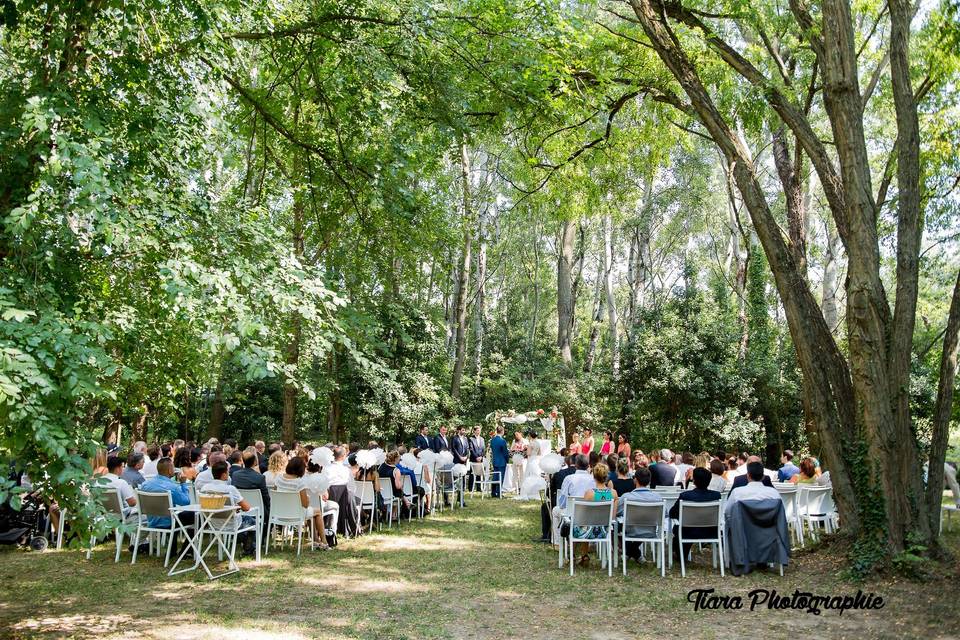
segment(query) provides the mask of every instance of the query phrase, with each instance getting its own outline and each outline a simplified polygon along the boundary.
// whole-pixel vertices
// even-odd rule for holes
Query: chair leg
[[[719,538],[720,541],[716,545],[718,549],[721,577],[725,577],[724,558],[723,549],[722,534]]]
[[[627,575],[627,568],[626,547],[626,543],[625,536],[621,536],[621,560],[623,577]]]
[[[115,530],[116,550],[115,559],[115,563],[119,562],[120,558],[124,535],[122,531],[119,528]]]
[[[685,556],[686,554],[683,549],[682,536],[679,539],[679,541],[681,572],[682,577],[685,577]]]
[[[88,561],[91,557],[92,553],[92,551],[96,543],[96,538],[91,536],[90,545],[87,550],[86,554],[86,558]]]
[[[175,534],[172,530],[169,535],[167,543],[167,547],[164,564],[165,569],[168,566],[173,544],[175,538]]]
[[[574,549],[575,545],[571,535],[571,539],[569,541],[570,563],[570,576],[574,576]]]
[[[666,562],[665,555],[665,540],[661,538],[660,545],[660,562],[661,576],[665,577]]]

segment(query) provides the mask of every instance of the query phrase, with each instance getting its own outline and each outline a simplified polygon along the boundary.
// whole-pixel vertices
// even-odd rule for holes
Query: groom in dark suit
[[[461,464],[467,467],[469,460],[469,444],[465,434],[465,430],[463,426],[458,426],[456,435],[452,440],[451,447],[451,452],[454,457],[454,464]]]
[[[450,449],[450,443],[447,437],[447,426],[440,426],[438,435],[435,436],[431,444],[431,448],[435,453],[439,453],[442,451],[446,451]]]
[[[505,473],[508,462],[509,452],[506,441],[503,437],[504,430],[502,425],[496,426],[496,435],[492,438],[490,443],[491,449],[491,463],[493,471],[493,480],[499,480],[502,484],[505,478]],[[493,497],[500,497],[500,484],[496,484],[491,487]]]
[[[429,437],[427,434],[427,427],[424,425],[420,427],[419,432],[415,439],[415,448],[422,451],[422,450],[431,449],[431,445]]]

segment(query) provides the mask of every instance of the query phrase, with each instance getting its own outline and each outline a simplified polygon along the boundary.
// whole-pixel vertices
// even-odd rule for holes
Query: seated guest
[[[106,450],[102,448],[98,448],[95,452],[93,458],[89,459],[89,463],[93,472],[93,476],[99,476],[108,473],[106,463],[108,455]]]
[[[402,475],[410,478],[410,482],[413,493],[418,496],[421,501],[424,497],[425,491],[423,487],[419,486],[418,477],[415,468],[409,468],[403,465],[401,460],[406,452],[406,448],[402,445],[397,448],[398,461],[396,466]]]
[[[421,450],[415,448],[412,453],[418,459],[414,469],[416,476],[420,478],[419,485],[423,491],[422,498],[424,501],[424,513],[429,514],[431,510],[433,480],[431,474],[429,467],[423,464],[420,459]]]
[[[695,458],[691,452],[682,452],[674,455],[674,465],[677,470],[675,479],[675,483],[682,487],[686,487],[689,476],[689,472],[695,467]]]
[[[191,456],[193,450],[184,447],[177,450],[174,460],[175,470],[179,472],[180,477],[184,480],[194,481],[199,473],[194,466]]]
[[[222,494],[227,495],[229,504],[237,506],[244,512],[250,511],[251,506],[243,497],[235,485],[230,484],[229,467],[226,461],[219,460],[211,466],[211,471],[213,479],[204,485],[204,493]],[[253,555],[255,551],[255,536],[248,532],[242,538],[243,555]],[[239,519],[235,520],[235,528],[247,527],[255,523],[253,516],[244,515]]]
[[[790,477],[789,481],[796,484],[816,484],[817,478],[816,467],[813,458],[807,457],[802,460],[797,473]]]
[[[226,461],[226,458],[222,452],[212,452],[208,457],[208,467],[202,472],[198,473],[194,481],[194,486],[197,493],[202,491],[205,484],[213,480],[212,467],[217,461]]]
[[[677,468],[669,462],[674,458],[672,452],[668,449],[664,449],[660,451],[660,460],[652,469],[651,488],[664,487],[671,487],[677,485]]]
[[[392,483],[394,497],[400,498],[404,509],[410,509],[410,502],[404,495],[403,488],[402,473],[397,467],[399,459],[398,451],[394,450],[387,453],[384,461],[380,466],[378,470],[378,474],[382,481],[389,479]]]
[[[670,510],[669,517],[674,520],[679,520],[680,501],[699,502],[709,502],[721,500],[721,494],[708,488],[712,478],[711,472],[703,468],[695,468],[693,472],[693,481],[695,488],[680,493],[678,500]],[[683,527],[682,534],[684,538],[704,538],[717,537],[717,527]],[[674,536],[673,549],[674,556],[679,558],[679,536]],[[689,554],[690,544],[684,542],[683,553]]]
[[[143,453],[133,452],[128,455],[127,460],[126,467],[120,477],[129,484],[134,490],[145,482],[145,477],[140,473],[144,465],[144,457]]]
[[[715,458],[709,462],[709,469],[712,475],[712,476],[708,489],[720,492],[724,491],[727,485],[727,482],[724,476],[724,464],[718,459]]]
[[[288,461],[283,473],[276,477],[275,487],[278,491],[297,492],[300,496],[301,504],[306,510],[306,517],[313,522],[314,542],[322,549],[327,549],[324,534],[323,514],[312,508],[310,504],[310,496],[303,480],[306,470],[306,465],[303,458],[299,456],[295,456]]]
[[[242,462],[242,451],[238,449],[234,449],[228,457],[227,461],[229,465],[229,472],[231,476],[237,471],[244,468]]]
[[[137,503],[134,489],[123,479],[119,477],[123,470],[124,463],[122,459],[116,456],[110,456],[107,460],[106,466],[109,472],[97,479],[97,484],[102,487],[115,490],[120,498],[123,515],[125,519],[136,512]]]
[[[160,447],[156,444],[152,444],[147,447],[146,452],[146,457],[144,462],[144,466],[141,470],[141,474],[147,481],[157,475],[156,466],[160,456]]]
[[[727,459],[725,467],[726,467],[723,475],[729,486],[739,474],[737,472],[739,464],[737,459],[734,455]]]
[[[794,455],[791,450],[788,449],[783,452],[781,459],[782,466],[778,471],[778,482],[787,482],[800,472],[800,469],[792,462]]]
[[[733,506],[736,502],[745,500],[780,499],[779,491],[765,482],[769,480],[764,473],[763,465],[758,461],[752,461],[747,464],[747,472],[745,476],[748,480],[747,484],[735,491],[731,491],[727,498],[725,505],[725,514],[728,518],[733,512]]]
[[[640,466],[635,469],[632,481],[634,486],[630,491],[620,494],[617,506],[617,516],[622,518],[626,502],[652,503],[654,504],[663,503],[662,497],[655,492],[649,489],[651,474],[648,468]],[[624,531],[628,537],[637,537],[651,535],[655,532],[648,527],[639,527],[631,526]],[[641,543],[629,541],[626,544],[626,553],[627,557],[639,560]]]
[[[556,507],[561,487],[565,478],[576,471],[575,462],[576,454],[570,454],[565,457],[565,466],[556,473],[551,475],[550,482],[550,494],[551,508]]]
[[[249,490],[259,490],[263,507],[263,516],[264,530],[266,531],[267,522],[269,518],[270,504],[269,490],[267,486],[265,477],[258,471],[259,459],[255,449],[249,448],[243,452],[242,460],[244,468],[234,473],[230,480],[231,484],[238,489]]]
[[[157,476],[141,485],[140,490],[145,492],[160,493],[170,493],[174,506],[185,506],[191,503],[189,490],[186,484],[174,480],[174,467],[172,459],[165,457],[159,460],[157,464]],[[159,528],[170,528],[172,523],[170,516],[149,516],[147,520],[148,526]],[[188,511],[177,514],[178,521],[186,527],[191,529],[194,524],[194,513]],[[175,558],[177,553],[178,540],[174,538],[171,552]]]
[[[746,486],[748,482],[748,476],[746,472],[735,477],[731,486],[731,491]],[[746,464],[756,463],[761,465],[761,469],[763,469],[762,463],[758,455],[748,456]],[[763,484],[769,487],[773,486],[772,481],[764,469],[764,475],[762,479]],[[746,466],[741,467],[746,469]]]
[[[609,479],[609,471],[607,465],[599,461],[592,469],[592,477],[594,481],[594,485],[586,490],[583,496],[584,500],[599,502],[612,500],[616,510],[617,493],[607,486]],[[583,527],[576,527],[573,533],[577,537],[595,539],[604,538],[607,534],[607,527],[602,525],[592,525]],[[589,543],[579,541],[575,546],[575,554],[579,556],[578,565],[583,566],[589,565]]]
[[[276,484],[276,479],[283,474],[287,464],[288,459],[284,452],[278,449],[271,454],[268,460],[268,468],[264,475],[265,482],[268,488],[275,488]]]
[[[329,500],[328,488],[329,488],[328,471],[329,470],[310,460],[307,464],[307,471],[303,478],[303,487],[307,489],[314,510],[321,507],[325,528],[336,529],[339,518],[339,504]]]
[[[618,495],[622,496],[633,491],[635,485],[634,481],[629,475],[630,471],[628,458],[624,457],[617,460],[616,469],[617,477],[611,481],[612,487]]]

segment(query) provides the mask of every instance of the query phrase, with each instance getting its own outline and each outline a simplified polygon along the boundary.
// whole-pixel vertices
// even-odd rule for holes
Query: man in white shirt
[[[203,485],[203,493],[214,493],[227,495],[229,503],[239,507],[243,513],[251,510],[250,504],[245,500],[239,490],[229,483],[229,466],[225,459],[221,459],[212,464],[210,468],[212,479]],[[255,550],[255,537],[252,532],[247,532],[243,540],[243,555],[253,555]],[[234,518],[235,528],[247,527],[255,523],[252,516],[243,515],[239,518]]]
[[[776,488],[763,484],[764,472],[763,466],[758,460],[746,464],[748,483],[729,493],[725,505],[725,517],[729,518],[733,512],[733,508],[737,502],[747,500],[780,499],[780,495]]]
[[[202,492],[207,484],[214,480],[213,467],[217,462],[222,462],[226,463],[226,456],[221,452],[214,452],[209,455],[208,460],[209,464],[208,468],[198,474],[194,481],[194,487],[197,493]]]
[[[340,446],[334,447],[334,463],[325,467],[323,471],[328,481],[328,486],[332,486],[347,485],[351,478],[351,467],[346,463],[347,453],[346,447]]]
[[[124,464],[122,459],[116,456],[110,456],[107,461],[107,465],[108,473],[102,476],[99,484],[105,488],[112,489],[116,491],[120,498],[124,518],[127,519],[136,514],[137,510],[137,506],[136,495],[133,488],[124,480],[119,477],[120,472],[122,472]]]
[[[749,462],[749,454],[746,452],[741,452],[738,457],[738,466],[736,470],[734,470],[734,476],[738,476],[747,474],[747,466]]]
[[[144,453],[145,457],[143,469],[140,471],[145,480],[149,480],[157,476],[157,463],[160,457],[160,447],[154,443],[148,447]]]
[[[557,501],[557,506],[561,511],[566,509],[568,505],[568,500],[582,498],[588,490],[594,488],[595,482],[592,475],[589,471],[589,459],[584,454],[578,454],[575,460],[576,471],[565,478],[561,486]]]

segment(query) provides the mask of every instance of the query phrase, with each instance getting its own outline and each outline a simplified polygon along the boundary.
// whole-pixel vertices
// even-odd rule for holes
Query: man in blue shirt
[[[778,482],[788,482],[792,477],[800,472],[800,469],[794,464],[792,462],[794,455],[791,450],[788,449],[783,451],[783,455],[781,458],[782,467],[778,470]]]
[[[145,492],[170,493],[174,506],[188,506],[191,502],[189,490],[186,484],[174,480],[174,466],[171,458],[161,458],[157,464],[157,476],[147,481],[140,486],[140,490]],[[171,518],[166,516],[149,516],[147,522],[149,527],[166,528],[171,527]],[[192,527],[194,523],[194,513],[188,512],[179,514],[178,519],[186,527]],[[173,543],[172,553],[176,558],[176,553],[178,541],[175,539]]]

